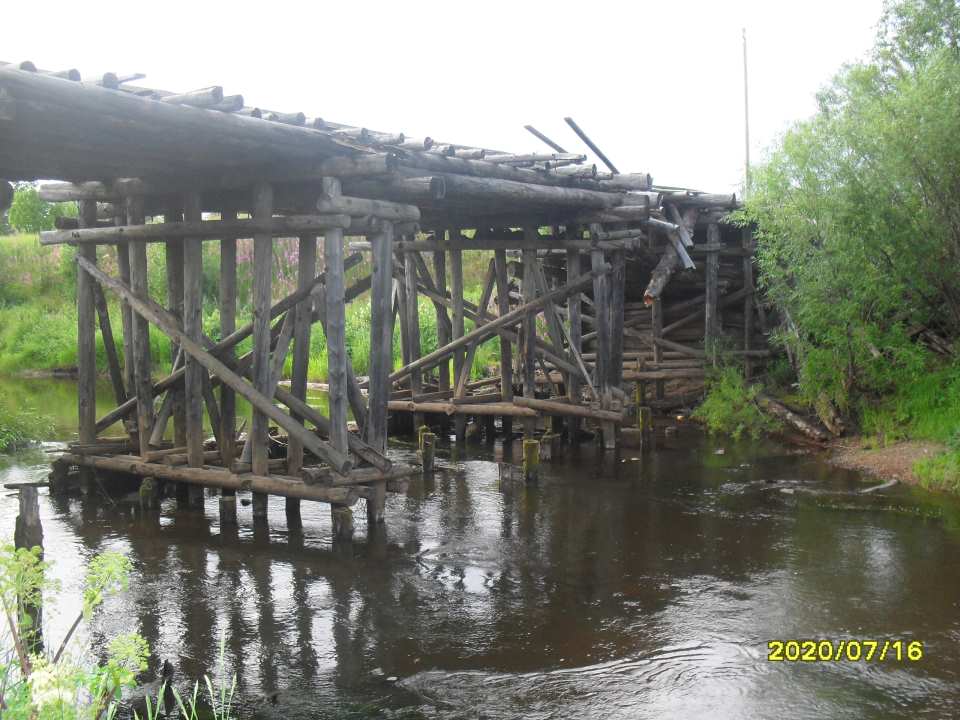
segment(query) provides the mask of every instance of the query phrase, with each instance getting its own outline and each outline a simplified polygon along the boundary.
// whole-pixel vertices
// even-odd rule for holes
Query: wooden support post
[[[575,293],[568,298],[567,306],[568,310],[569,339],[571,353],[579,353],[582,349],[581,293]],[[568,283],[579,278],[581,273],[581,254],[579,250],[571,249],[566,251],[567,279]],[[581,390],[581,380],[574,374],[570,374],[567,389],[568,399],[572,402],[579,403]],[[567,422],[568,432],[568,443],[573,444],[578,444],[581,425],[580,418],[570,417]]]
[[[656,342],[662,338],[663,314],[663,306],[661,297],[655,297],[651,305],[651,336],[653,344],[653,362],[658,365],[663,361],[663,351],[661,346]],[[655,383],[655,399],[659,401],[664,399],[664,395],[665,385],[663,380],[658,379]]]
[[[719,261],[720,255],[716,250],[708,252],[705,271],[705,285],[706,283],[704,348],[711,363],[716,365],[719,338],[718,329],[719,324],[718,317],[719,307],[718,302],[719,298],[718,285]],[[707,229],[707,241],[709,246],[716,246],[720,244],[720,232],[717,223],[711,223]]]
[[[135,396],[136,388],[134,365],[133,336],[133,314],[129,303],[121,299],[122,344],[123,348],[123,361],[124,383],[129,395]],[[130,287],[130,264],[129,243],[120,243],[116,247],[119,279]],[[127,224],[127,213],[125,207],[118,224],[123,225]],[[78,254],[82,252],[84,246],[80,245],[77,250]],[[135,402],[132,408],[136,408]],[[127,424],[128,429],[132,426]]]
[[[494,254],[497,294],[498,315],[502,316],[507,314],[510,310],[509,303],[509,283],[507,273],[506,253],[504,249],[496,249]],[[501,395],[504,402],[511,402],[513,397],[513,366],[511,342],[500,336],[500,359]],[[510,441],[512,434],[512,417],[503,416],[501,420],[502,429],[506,442]]]
[[[149,334],[149,323],[144,317],[136,316],[133,323],[133,357],[134,375],[137,400],[137,422],[140,452],[141,456],[150,451],[149,443],[153,422],[153,397],[151,371],[152,367]],[[134,294],[141,298],[149,298],[146,242],[129,242],[130,272],[130,287]],[[127,198],[127,216],[129,225],[142,225],[145,221],[142,197],[132,196]]]
[[[96,318],[94,280],[82,268],[78,268],[77,288],[78,332],[78,433],[80,443],[93,443],[96,439],[96,347],[95,328]],[[96,225],[96,201],[80,201],[80,209],[79,219],[81,227],[92,227]],[[82,467],[80,477],[82,491],[89,492],[92,488],[93,474],[92,469]],[[78,255],[96,264],[96,247],[81,246],[77,251]]]
[[[159,486],[154,477],[146,477],[141,480],[139,491],[139,499],[141,508],[145,510],[154,510],[158,508],[160,503]],[[201,497],[202,495],[202,487],[201,489]]]
[[[354,525],[352,509],[347,506],[331,505],[331,515],[333,539],[335,543],[352,541],[354,530]]]
[[[434,301],[437,321],[437,347],[442,347],[452,340],[452,324],[445,304]],[[446,295],[447,291],[446,266],[446,256],[443,248],[432,252],[436,288],[440,294]],[[444,392],[450,390],[451,386],[450,370],[449,363],[443,363],[438,366],[438,390]],[[449,436],[449,423],[447,417],[440,419],[441,430],[444,436]],[[443,242],[444,230],[437,230],[434,236]]]
[[[597,349],[596,372],[600,394],[601,405],[604,410],[609,410],[612,404],[611,375],[610,365],[612,343],[610,317],[610,283],[606,274],[597,274],[593,280],[595,319],[597,335]],[[603,447],[607,449],[614,449],[616,444],[615,425],[609,421],[601,423]],[[603,250],[591,250],[591,262],[594,270],[604,265]],[[591,226],[591,233],[596,234],[599,230],[599,226]]]
[[[638,428],[641,432],[641,450],[654,449],[654,431],[652,409],[647,406],[638,406],[637,410]]]
[[[521,327],[519,350],[521,354],[523,390],[523,397],[528,398],[535,398],[536,383],[535,373],[536,317],[536,313],[532,313],[525,316]],[[535,266],[537,262],[536,250],[522,250],[522,298],[525,305],[536,300]],[[524,418],[523,425],[525,438],[532,438],[535,430],[535,418]],[[526,442],[524,446],[526,455]]]
[[[313,296],[309,295],[307,299],[296,306],[293,324],[293,363],[290,393],[301,400],[306,401],[313,306]],[[316,275],[317,269],[317,237],[313,235],[300,235],[298,243],[298,289],[307,289]],[[290,438],[287,450],[287,475],[297,476],[303,466],[304,451],[303,444],[294,438]],[[288,523],[292,515],[299,515],[299,500],[295,498],[286,498],[286,505]],[[291,416],[302,424],[305,418],[292,411]]]
[[[522,448],[522,472],[524,481],[529,483],[535,482],[539,479],[540,453],[540,442],[532,438],[524,438]]]
[[[417,282],[417,272],[414,255],[406,252],[403,256],[404,264],[404,290],[407,339],[408,343],[408,354],[412,363],[421,357],[421,348],[418,303]],[[422,372],[418,370],[412,373],[410,377],[410,387],[413,395],[419,395],[422,391]],[[419,427],[423,421],[422,415],[415,414],[413,419],[414,427]]]
[[[267,233],[259,233],[254,235],[253,288],[253,385],[257,391],[268,396],[272,380],[270,356],[271,335],[270,330],[270,317],[273,250],[272,236]],[[253,474],[268,475],[268,433],[269,421],[266,415],[254,408],[252,414],[250,431],[248,435],[248,442],[251,446],[251,460]],[[273,215],[273,188],[269,183],[259,182],[253,189],[253,218],[259,220],[267,220]],[[253,494],[253,517],[265,517],[267,513],[267,496]]]
[[[745,227],[742,231],[742,245],[744,252],[742,261],[743,285],[745,293],[743,305],[744,331],[743,339],[744,361],[744,376],[748,382],[752,379],[753,371],[753,365],[749,352],[752,348],[754,302],[753,259],[753,240],[751,228]]]
[[[166,276],[167,284],[167,308],[174,316],[182,321],[184,302],[184,277],[183,240],[179,238],[170,238],[165,243]],[[186,446],[186,411],[183,388],[178,386],[167,391],[171,394],[171,408],[174,424],[174,445],[178,447]],[[182,208],[171,201],[164,209],[164,223],[178,222],[182,220]],[[171,360],[172,370],[176,370],[179,346],[171,341]],[[179,363],[184,364],[186,358],[182,358]]]
[[[36,487],[25,485],[19,488],[19,513],[15,521],[14,544],[16,549],[31,549],[37,547],[41,549],[41,560],[43,556],[43,531],[39,511],[38,491]],[[8,614],[7,619],[14,615],[29,617],[29,624],[23,622],[19,628],[21,637],[25,644],[24,650],[31,655],[41,655],[43,651],[42,612],[42,598],[31,599],[32,598],[18,597],[19,613],[15,612]]]
[[[391,387],[389,376],[393,368],[393,320],[392,297],[393,244],[394,236],[393,225],[387,224],[383,231],[371,240],[373,246],[371,290],[371,353],[369,373],[368,418],[365,430],[368,444],[382,454],[386,454],[388,435],[388,404]],[[384,520],[386,486],[384,482],[374,484],[375,496],[367,499],[368,526]]]
[[[436,440],[435,434],[431,432],[425,432],[420,435],[420,450],[422,466],[422,470],[425,475],[432,475],[434,471],[434,455]]]
[[[347,359],[345,343],[344,262],[343,231],[339,229],[326,230],[324,237],[324,255],[327,275],[325,289],[326,323],[330,420],[329,441],[336,453],[348,454],[347,405],[348,380],[346,367]],[[334,178],[323,178],[323,193],[328,197],[340,196],[340,182]]]
[[[456,380],[454,397],[459,398],[465,397],[473,363],[478,347],[483,343],[477,342],[469,345],[460,373]],[[491,258],[483,283],[478,305],[478,316],[483,316],[486,312],[495,284],[495,262]]]
[[[219,294],[220,328],[222,338],[230,336],[236,329],[237,301],[237,239],[224,239],[220,243]],[[228,467],[236,460],[236,399],[235,392],[223,383],[220,390],[221,447],[219,448],[222,462]],[[237,211],[231,208],[227,208],[221,211],[222,219],[233,220],[237,219]],[[231,348],[223,357],[226,362],[231,363],[235,358],[235,351]],[[228,496],[224,492],[220,498]],[[233,503],[235,514],[235,499]]]
[[[203,416],[205,370],[198,360],[188,355],[185,359],[184,394],[187,457],[189,466],[196,469],[204,465],[204,439]],[[183,325],[185,334],[198,344],[202,339],[202,239],[190,237],[183,240]],[[202,211],[200,193],[190,192],[183,196],[185,222],[194,222],[200,219]],[[191,484],[187,490],[191,505],[200,505],[203,499],[203,488]]]
[[[453,340],[463,337],[465,333],[464,312],[464,294],[462,255],[461,249],[450,250],[451,290],[451,297],[453,304],[452,330]],[[465,441],[466,417],[458,414],[454,419],[455,437],[456,443],[461,443]],[[465,360],[464,350],[458,350],[453,354],[454,378],[460,378]],[[452,228],[450,232],[450,239],[459,238],[460,234],[460,228]]]
[[[610,375],[608,381],[612,388],[621,389],[623,371],[624,315],[626,280],[626,262],[625,251],[621,249],[612,251],[610,255],[612,270],[610,277],[610,327],[611,345],[609,371]]]

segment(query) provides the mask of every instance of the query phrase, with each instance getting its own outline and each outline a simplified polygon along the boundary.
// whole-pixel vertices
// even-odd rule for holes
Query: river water
[[[598,454],[588,445],[544,467],[536,486],[498,480],[497,461],[511,457],[511,447],[476,445],[439,452],[435,477],[413,479],[406,494],[388,496],[385,528],[368,532],[361,501],[356,508],[357,533],[351,547],[333,547],[328,506],[303,503],[303,530],[287,530],[282,500],[271,500],[269,527],[252,525],[249,507],[240,507],[240,528],[230,531],[219,526],[217,497],[208,497],[203,511],[182,509],[169,499],[158,513],[143,513],[131,499],[40,496],[46,551],[64,588],[59,605],[46,609],[46,632],[59,639],[75,613],[84,560],[105,549],[128,553],[135,566],[129,593],[109,600],[80,638],[95,656],[114,633],[139,629],[158,657],[172,660],[181,688],[216,667],[222,638],[227,673],[237,673],[245,716],[305,718],[413,717],[482,718],[939,718],[955,717],[960,704],[960,508],[955,501],[904,487],[859,496],[869,481],[778,445],[711,438],[683,424],[652,453]],[[923,641],[922,661],[768,662],[768,640],[806,639]],[[57,420],[48,450],[74,433],[75,394],[69,381],[0,382],[0,392],[18,393]],[[1,482],[44,478],[48,469],[42,447],[0,463]],[[0,495],[0,536],[12,537],[16,497]],[[399,461],[413,456],[399,444],[391,451]]]

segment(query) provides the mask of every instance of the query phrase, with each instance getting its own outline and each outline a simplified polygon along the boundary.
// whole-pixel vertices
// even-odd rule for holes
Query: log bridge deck
[[[513,441],[515,420],[528,443],[544,430],[573,444],[592,437],[614,450],[626,427],[649,416],[644,406],[663,409],[680,405],[701,388],[705,366],[721,351],[743,357],[748,373],[764,358],[762,309],[753,302],[751,234],[724,222],[736,197],[657,187],[648,173],[622,174],[571,118],[568,125],[606,166],[604,171],[527,126],[551,151],[517,154],[355,127],[297,113],[259,109],[217,87],[179,93],[134,86],[139,76],[82,78],[78,71],[48,72],[28,62],[0,65],[0,203],[9,201],[11,180],[59,179],[40,186],[43,200],[78,202],[80,215],[41,235],[43,245],[67,244],[77,248],[79,438],[55,464],[54,479],[77,467],[82,488],[97,469],[139,477],[148,497],[157,479],[175,483],[187,498],[202,499],[204,487],[219,488],[223,516],[235,519],[237,490],[252,492],[254,516],[266,516],[268,494],[286,496],[289,516],[303,499],[331,503],[337,535],[350,536],[352,504],[364,497],[370,523],[383,521],[385,492],[403,489],[403,479],[416,470],[387,458],[388,431],[412,433],[427,425],[463,443],[469,431]],[[371,299],[369,372],[358,378],[345,342],[345,304],[368,292]],[[219,340],[205,336],[201,321],[204,241],[219,243]],[[310,337],[323,331],[328,351],[329,412],[325,415],[306,403]],[[298,288],[275,303],[274,239],[298,239]],[[477,249],[488,262],[479,303],[464,298],[463,253]],[[99,328],[116,407],[99,419],[94,409]],[[470,379],[478,346],[498,337],[500,365],[494,377]],[[237,298],[238,239],[253,239],[251,297]],[[436,307],[438,346],[426,348],[421,341],[418,306],[422,296]],[[151,325],[170,339],[169,372],[157,379],[149,339]],[[147,243],[164,244],[167,286],[150,290]],[[106,300],[112,295],[122,311],[122,353],[118,353]],[[246,434],[238,429],[237,395],[252,407]],[[113,245],[119,273],[109,274],[97,250]],[[399,321],[403,367],[393,365],[394,325]],[[277,381],[292,355],[292,382],[288,391]],[[348,271],[358,265],[371,270],[348,286]],[[239,298],[253,317],[237,318]],[[237,346],[250,337],[253,347],[240,356]],[[215,439],[204,433],[204,411]]]

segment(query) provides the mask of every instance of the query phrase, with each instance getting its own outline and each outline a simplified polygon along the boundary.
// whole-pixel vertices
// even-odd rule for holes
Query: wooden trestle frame
[[[655,189],[648,174],[599,173],[583,156],[564,152],[513,154],[419,139],[254,108],[214,87],[182,94],[132,87],[115,77],[84,83],[77,73],[45,73],[26,63],[0,66],[0,134],[11,140],[0,148],[0,177],[15,179],[57,177],[69,181],[41,185],[44,200],[79,202],[79,218],[41,236],[42,245],[67,244],[77,247],[79,437],[58,464],[80,468],[82,485],[96,469],[176,482],[196,502],[205,487],[219,488],[225,520],[235,516],[235,491],[252,491],[254,516],[266,516],[268,494],[286,496],[288,517],[294,517],[303,498],[332,504],[336,533],[349,536],[353,524],[345,510],[363,496],[371,523],[383,521],[385,494],[415,470],[387,458],[388,414],[413,417],[412,430],[428,422],[464,442],[471,417],[510,441],[516,417],[530,439],[544,417],[573,444],[583,441],[583,422],[593,423],[604,448],[616,448],[619,430],[639,404],[665,404],[665,382],[701,378],[723,328],[721,311],[740,302],[744,358],[764,357],[755,342],[751,241],[724,243],[723,214],[737,204],[733,196]],[[369,291],[371,300],[369,377],[357,378],[345,342],[345,304]],[[220,341],[204,336],[201,321],[204,242],[219,242]],[[319,323],[328,349],[329,416],[306,403],[310,337]],[[298,237],[299,269],[297,291],[272,304],[273,242],[276,237]],[[253,238],[252,320],[237,326],[237,238]],[[99,324],[116,408],[99,419],[95,415],[96,337]],[[167,268],[167,305],[150,299],[146,243],[164,243]],[[478,304],[464,298],[463,253],[472,249],[490,253]],[[695,277],[697,260],[706,257],[702,294],[664,307],[664,291],[673,276]],[[477,347],[495,336],[500,342],[499,375],[471,382]],[[157,381],[151,374],[150,326],[171,339],[170,373]],[[421,347],[419,297],[432,301],[437,317],[438,348]],[[116,351],[106,294],[121,303],[123,362]],[[116,245],[119,274],[112,277],[97,264],[99,245]],[[360,263],[361,253],[370,253],[372,272],[346,288],[346,271]],[[247,433],[241,441],[236,410],[238,394],[253,407]],[[286,453],[275,459],[269,455],[271,422],[286,435]],[[667,338],[703,319],[704,330],[699,343]],[[731,259],[742,277],[741,288],[721,295]],[[399,320],[403,367],[393,368],[394,324]],[[289,390],[278,382],[289,355],[294,369]],[[124,437],[104,438],[100,434],[122,421]],[[205,441],[203,411],[210,419],[216,442]],[[235,348],[249,337],[253,349],[239,357]],[[624,382],[639,383],[636,399],[624,391]],[[571,119],[569,124],[603,158],[592,142]],[[324,272],[315,272],[321,237]],[[656,398],[646,401],[646,383],[656,385]],[[164,440],[172,419],[173,442]]]

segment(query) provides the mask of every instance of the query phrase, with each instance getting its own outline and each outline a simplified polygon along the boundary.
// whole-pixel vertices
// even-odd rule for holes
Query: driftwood
[[[818,442],[826,442],[829,438],[829,434],[817,425],[795,413],[778,401],[765,394],[757,395],[756,403],[764,412],[774,417],[800,432],[804,435]]]

